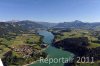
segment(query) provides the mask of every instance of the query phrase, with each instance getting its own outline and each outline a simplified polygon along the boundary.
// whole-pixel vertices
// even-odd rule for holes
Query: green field
[[[12,50],[8,47],[15,47],[19,45],[35,45],[33,46],[40,49],[40,47],[38,46],[41,42],[41,36],[34,34],[23,34],[21,35],[15,36],[15,38],[10,40],[8,40],[5,38],[0,38],[0,57],[3,57],[3,54],[9,51],[10,50]]]
[[[62,32],[61,35],[56,35],[56,41],[58,41],[62,40],[66,38],[70,38],[83,37],[88,37],[89,44],[90,45],[86,47],[90,48],[95,48],[100,46],[100,44],[99,43],[95,43],[91,41],[99,41],[97,37],[93,36],[92,35],[92,31],[84,30],[73,30],[70,32]]]

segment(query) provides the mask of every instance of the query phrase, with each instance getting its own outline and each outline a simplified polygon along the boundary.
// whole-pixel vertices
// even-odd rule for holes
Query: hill
[[[72,28],[85,29],[92,29],[99,30],[100,28],[100,23],[98,22],[92,23],[84,22],[77,20],[76,20],[72,22],[65,22],[57,24],[54,28]]]
[[[3,35],[9,33],[20,33],[27,32],[31,30],[33,30],[39,28],[46,28],[46,27],[42,25],[32,21],[26,20],[22,21],[14,22],[13,21],[5,22],[0,22],[0,32],[1,30],[0,35]]]

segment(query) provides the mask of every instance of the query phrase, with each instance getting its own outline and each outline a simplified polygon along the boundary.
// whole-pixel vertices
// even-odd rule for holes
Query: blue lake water
[[[51,46],[52,42],[54,38],[54,36],[51,32],[45,31],[40,31],[38,32],[40,36],[41,35],[44,36],[43,41],[45,43],[50,45],[45,51],[47,54],[48,52],[48,58],[58,58],[58,59],[63,57],[64,58],[71,58],[75,55],[69,52],[65,51],[64,51],[60,49],[58,49],[56,48]],[[64,66],[64,63],[60,62],[61,63],[50,63],[52,64],[46,63],[42,63],[38,62],[34,64],[29,65],[32,66]]]

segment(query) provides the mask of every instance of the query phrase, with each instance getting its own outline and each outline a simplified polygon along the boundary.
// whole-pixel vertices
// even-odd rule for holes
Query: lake
[[[74,57],[74,54],[70,52],[61,50],[62,49],[58,49],[56,48],[51,46],[52,42],[54,38],[54,35],[50,32],[42,30],[43,31],[38,31],[39,35],[45,36],[43,38],[43,42],[50,45],[45,51],[47,54],[48,52],[48,58],[58,58],[58,59],[63,57],[64,58],[70,58]],[[50,63],[52,64],[46,63],[41,63],[38,61],[37,63],[29,65],[30,66],[64,66],[64,63],[60,62],[61,63]]]

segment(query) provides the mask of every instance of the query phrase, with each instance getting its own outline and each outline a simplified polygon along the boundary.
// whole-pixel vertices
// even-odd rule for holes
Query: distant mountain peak
[[[82,21],[76,20],[72,22],[79,23],[84,23]]]

